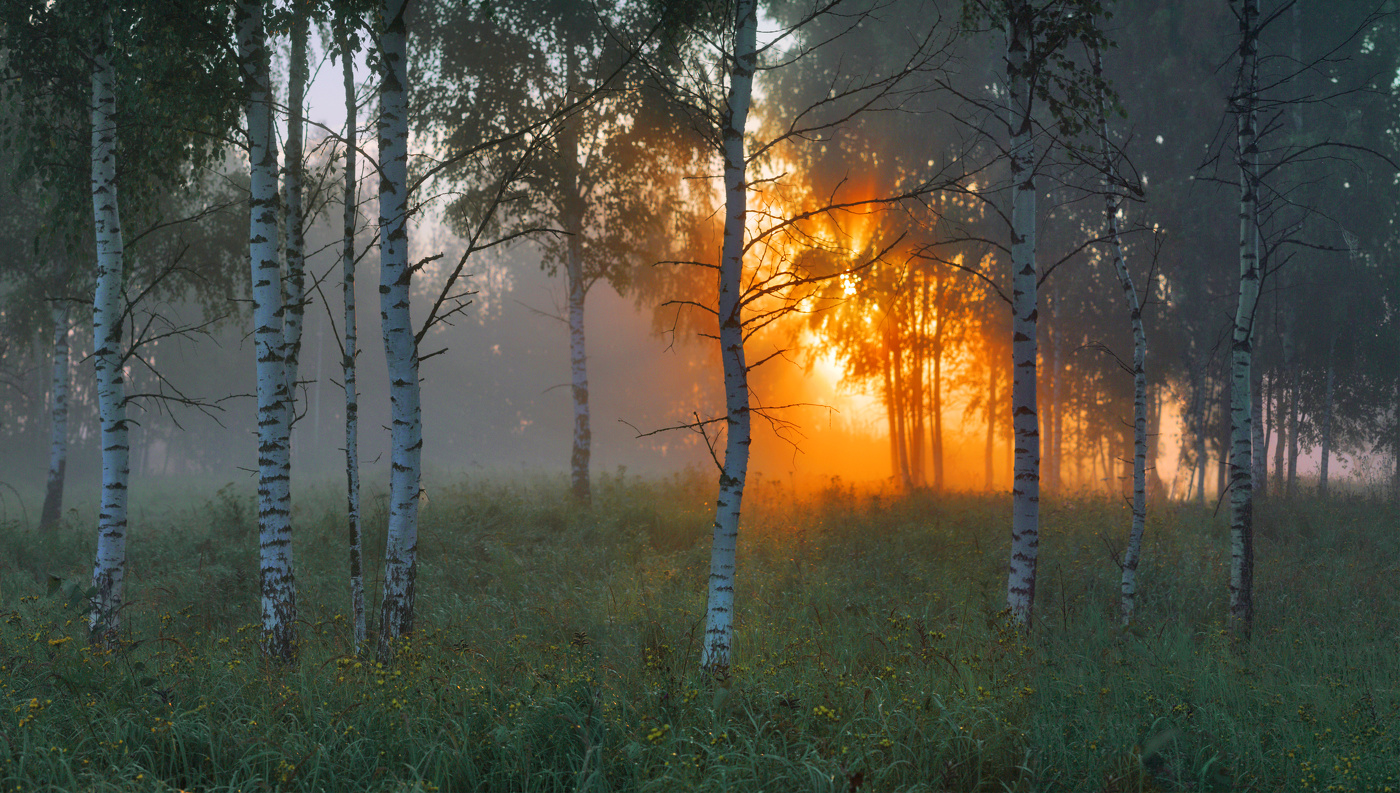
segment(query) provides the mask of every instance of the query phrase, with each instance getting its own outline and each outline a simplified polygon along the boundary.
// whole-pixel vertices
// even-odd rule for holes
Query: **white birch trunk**
[[[718,321],[726,400],[726,447],[716,503],[707,604],[707,620],[700,667],[722,677],[729,673],[733,632],[735,567],[739,517],[751,441],[748,384],[741,312],[742,274],[747,207],[746,156],[743,136],[751,104],[753,79],[756,66],[756,0],[736,0],[733,57],[730,66],[728,104],[723,120],[724,181],[726,193],[726,214],[719,276]]]
[[[1262,369],[1251,366],[1251,485],[1256,498],[1266,497],[1267,471],[1267,462],[1266,443],[1264,433],[1264,424],[1262,420]],[[1251,349],[1258,349],[1261,327],[1260,323],[1254,323],[1251,341]]]
[[[1253,314],[1260,287],[1259,242],[1257,225],[1258,193],[1255,90],[1257,85],[1257,0],[1243,0],[1240,16],[1240,78],[1237,83],[1233,110],[1237,119],[1240,192],[1240,272],[1237,308],[1232,341],[1231,438],[1229,481],[1231,500],[1231,554],[1230,597],[1227,623],[1232,634],[1247,639],[1252,625],[1253,525],[1251,379]]]
[[[92,90],[91,183],[95,229],[97,275],[94,302],[94,343],[102,457],[102,492],[98,518],[98,537],[92,581],[95,591],[89,623],[92,640],[114,645],[120,628],[126,555],[127,511],[130,448],[126,420],[121,319],[124,254],[116,178],[117,131],[115,117],[115,71],[110,61],[111,21],[105,14],[92,59],[91,86]]]
[[[390,382],[391,420],[391,471],[389,524],[387,534],[378,654],[382,658],[392,655],[392,642],[412,632],[414,615],[419,496],[421,476],[422,433],[417,348],[410,312],[411,272],[408,264],[407,189],[408,128],[407,117],[408,79],[404,14],[407,0],[386,0],[383,9],[384,30],[380,37],[381,64],[380,117],[378,124],[380,163],[381,322]]]
[[[1030,625],[1034,600],[1038,551],[1039,467],[1039,436],[1036,393],[1037,361],[1036,307],[1037,303],[1035,156],[1030,113],[1032,98],[1027,73],[1033,11],[1027,0],[1015,0],[1008,5],[1007,33],[1008,95],[1011,135],[1012,225],[1012,348],[1013,364],[1012,407],[1015,443],[1011,556],[1009,564],[1007,598],[1013,619],[1024,628]]]
[[[69,308],[66,302],[56,302],[51,310],[53,329],[52,371],[50,397],[50,456],[44,501],[39,524],[41,529],[55,525],[61,517],[63,495],[66,476],[67,445],[68,393],[70,379]]]
[[[1104,173],[1105,208],[1114,267],[1128,308],[1134,343],[1133,364],[1134,392],[1133,452],[1133,500],[1131,529],[1122,564],[1120,591],[1121,622],[1126,626],[1132,622],[1136,591],[1136,576],[1145,524],[1147,493],[1146,479],[1147,447],[1147,383],[1145,369],[1147,343],[1140,302],[1129,271],[1126,266],[1118,216],[1120,198],[1115,192],[1116,171],[1108,135],[1104,98],[1100,89],[1097,98],[1098,122]],[[1102,76],[1101,54],[1096,46],[1092,51],[1092,67],[1096,79]]]
[[[284,358],[287,383],[287,410],[289,424],[296,421],[296,385],[304,323],[305,295],[305,255],[303,202],[304,164],[304,126],[305,94],[308,77],[307,49],[310,17],[305,13],[295,13],[292,24],[289,75],[289,119],[284,158],[285,162],[283,190],[285,201],[283,209],[285,217],[287,276],[283,289],[284,323],[283,328]]]
[[[1319,477],[1318,496],[1325,499],[1328,495],[1329,460],[1332,447],[1332,425],[1334,402],[1335,368],[1335,350],[1337,342],[1337,336],[1334,332],[1330,339],[1327,362],[1325,396],[1321,433],[1321,455]]]
[[[337,17],[337,32],[342,54],[342,72],[346,118],[346,145],[343,199],[342,292],[344,308],[344,341],[342,363],[345,404],[345,439],[349,559],[354,648],[357,655],[365,641],[366,631],[360,498],[360,480],[358,464],[358,401],[356,375],[357,325],[355,290],[355,236],[357,216],[357,108],[353,59],[348,19]]]
[[[236,8],[239,61],[244,81],[250,153],[251,205],[249,243],[254,311],[254,342],[257,364],[260,580],[263,650],[268,656],[290,662],[294,653],[296,610],[290,518],[289,393],[285,366],[281,270],[277,247],[278,233],[277,149],[273,132],[269,58],[261,1],[243,0]]]

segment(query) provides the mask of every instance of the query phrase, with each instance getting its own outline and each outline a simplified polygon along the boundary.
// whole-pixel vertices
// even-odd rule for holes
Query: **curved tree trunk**
[[[236,7],[239,60],[245,87],[251,170],[250,256],[252,273],[254,313],[254,341],[257,365],[258,454],[259,474],[258,492],[263,650],[269,656],[289,662],[294,656],[296,609],[290,518],[289,394],[284,355],[281,270],[277,247],[278,232],[277,151],[274,133],[270,81],[270,61],[261,1],[245,0]]]
[[[421,475],[422,433],[417,345],[410,315],[411,271],[408,264],[407,189],[407,108],[408,78],[404,13],[408,0],[386,0],[382,14],[386,26],[379,40],[382,59],[381,109],[378,127],[380,163],[381,322],[390,382],[391,422],[391,465],[390,510],[385,554],[384,585],[379,638],[379,654],[382,659],[392,654],[392,642],[412,632],[414,618],[418,516]]]
[[[1230,460],[1231,522],[1231,564],[1228,626],[1232,635],[1248,639],[1252,625],[1253,525],[1251,378],[1253,316],[1261,281],[1259,256],[1257,146],[1255,94],[1257,87],[1257,0],[1243,0],[1240,16],[1240,78],[1237,83],[1233,111],[1236,115],[1238,134],[1237,150],[1240,186],[1240,269],[1238,298],[1232,342],[1231,435]]]
[[[115,71],[110,60],[111,22],[105,15],[92,57],[91,88],[92,92],[91,179],[97,261],[97,275],[94,302],[94,344],[102,458],[102,492],[98,518],[98,537],[92,583],[95,590],[89,624],[92,639],[108,645],[115,645],[120,628],[125,568],[129,464],[130,452],[124,391],[121,293],[125,259],[116,179],[117,139],[115,96]]]
[[[345,440],[350,581],[354,647],[357,653],[365,642],[366,631],[358,454],[358,400],[356,374],[357,339],[358,335],[355,290],[355,236],[358,207],[356,186],[358,173],[357,130],[357,107],[351,38],[349,34],[350,20],[338,14],[336,35],[342,55],[342,74],[346,115],[346,149],[344,169],[342,250],[342,291],[344,310],[344,340],[342,364],[345,405]]]
[[[41,529],[55,525],[61,517],[64,487],[66,475],[69,372],[69,308],[66,302],[55,302],[51,312],[53,331],[52,374],[50,400],[50,457],[44,501],[39,524]]]
[[[1008,603],[1013,619],[1024,628],[1030,625],[1034,600],[1039,539],[1039,436],[1036,393],[1037,361],[1036,307],[1037,299],[1035,151],[1032,138],[1031,93],[1028,78],[1028,52],[1031,47],[1033,9],[1027,0],[1010,1],[1007,28],[1008,95],[1011,133],[1012,227],[1012,347],[1013,363],[1012,408],[1015,439],[1011,555],[1008,574]]]
[[[1133,492],[1132,524],[1122,564],[1120,591],[1121,620],[1123,625],[1131,624],[1135,604],[1136,576],[1145,524],[1147,493],[1146,479],[1147,447],[1147,383],[1145,369],[1147,344],[1140,302],[1125,260],[1119,225],[1119,197],[1115,192],[1116,170],[1110,145],[1103,97],[1101,89],[1097,97],[1098,123],[1101,147],[1106,217],[1114,266],[1127,305],[1134,343],[1133,363],[1134,395],[1133,446],[1132,470]],[[1096,78],[1102,78],[1101,54],[1096,46],[1092,51],[1092,68]]]
[[[727,676],[730,667],[733,632],[735,564],[739,517],[751,442],[751,424],[742,316],[742,279],[745,225],[747,214],[746,155],[743,135],[751,104],[753,79],[756,66],[756,0],[737,0],[734,19],[733,58],[730,65],[728,106],[723,125],[724,179],[726,194],[726,214],[719,277],[719,331],[726,400],[726,447],[716,504],[707,604],[706,628],[702,650],[701,667],[719,676]]]

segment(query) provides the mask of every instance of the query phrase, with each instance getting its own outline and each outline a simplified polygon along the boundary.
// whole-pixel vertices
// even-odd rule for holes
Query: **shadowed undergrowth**
[[[1234,647],[1224,635],[1226,529],[1197,509],[1161,504],[1151,511],[1140,574],[1139,623],[1125,633],[1117,628],[1118,571],[1113,560],[1130,522],[1126,506],[1088,497],[1046,500],[1034,631],[1022,639],[1002,615],[1009,502],[1005,497],[862,494],[836,487],[796,501],[778,485],[755,489],[742,530],[734,677],[720,684],[697,671],[713,485],[706,476],[645,480],[619,474],[599,478],[591,512],[569,506],[565,482],[497,483],[467,481],[435,491],[421,518],[418,632],[387,666],[351,654],[343,509],[333,488],[302,495],[294,517],[302,640],[296,669],[268,668],[258,657],[256,530],[251,493],[229,486],[201,505],[143,516],[131,536],[126,650],[104,654],[83,641],[82,591],[91,557],[90,521],[77,519],[43,536],[11,525],[0,530],[0,786],[7,790],[842,791],[1400,790],[1397,515],[1387,506],[1355,500],[1262,505],[1258,515],[1257,625],[1251,643]],[[366,549],[382,548],[383,499],[366,497]]]

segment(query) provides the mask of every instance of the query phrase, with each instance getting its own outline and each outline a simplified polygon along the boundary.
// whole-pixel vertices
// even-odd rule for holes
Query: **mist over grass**
[[[5,790],[840,791],[1400,790],[1397,510],[1363,498],[1264,503],[1258,512],[1257,623],[1249,645],[1233,645],[1223,634],[1227,552],[1225,519],[1193,507],[1158,503],[1148,515],[1136,627],[1118,630],[1116,553],[1126,534],[1130,511],[1119,502],[1088,495],[1046,500],[1035,625],[1029,639],[1017,635],[1003,616],[1009,497],[859,492],[841,484],[798,496],[778,480],[752,489],[741,534],[734,677],[720,684],[697,669],[714,486],[709,474],[647,479],[620,472],[598,476],[593,510],[571,507],[563,477],[466,479],[435,488],[422,515],[417,633],[387,666],[351,654],[344,507],[331,484],[299,491],[295,522],[302,662],[293,670],[266,666],[258,656],[256,524],[251,485],[177,492],[148,509],[129,543],[128,647],[110,654],[85,643],[82,598],[92,559],[92,522],[80,513],[43,535],[11,521],[0,529],[0,785]],[[366,494],[366,550],[383,547],[384,497]],[[372,630],[378,564],[368,565]]]

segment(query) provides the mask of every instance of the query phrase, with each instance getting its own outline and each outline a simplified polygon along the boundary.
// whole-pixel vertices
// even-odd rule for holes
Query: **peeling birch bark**
[[[104,15],[91,60],[91,189],[94,215],[97,270],[93,320],[102,463],[102,490],[98,518],[98,537],[92,580],[94,590],[89,621],[90,638],[109,646],[116,644],[121,625],[126,554],[129,461],[130,453],[123,368],[122,291],[124,252],[116,177],[117,153],[116,78],[110,55],[112,33],[110,16]]]

